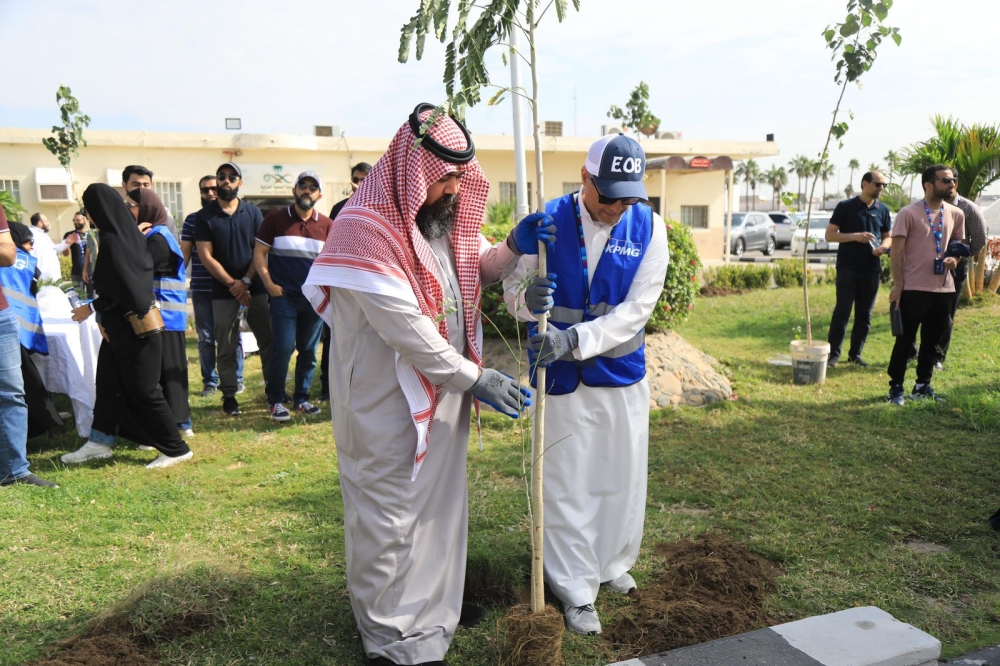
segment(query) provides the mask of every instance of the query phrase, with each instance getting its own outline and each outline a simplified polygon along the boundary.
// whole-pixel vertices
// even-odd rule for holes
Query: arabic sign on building
[[[244,196],[262,196],[285,197],[291,196],[297,174],[306,171],[315,171],[322,179],[322,167],[318,165],[298,164],[267,164],[248,163],[239,165],[243,174],[243,183],[239,193]]]

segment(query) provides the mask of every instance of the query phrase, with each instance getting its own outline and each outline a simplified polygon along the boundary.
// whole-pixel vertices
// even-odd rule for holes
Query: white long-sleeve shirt
[[[651,238],[647,249],[633,279],[625,300],[602,316],[573,326],[579,336],[579,343],[573,354],[577,360],[592,358],[630,340],[644,328],[660,296],[666,274],[669,256],[665,223],[654,211]],[[536,321],[536,317],[525,308],[523,290],[519,291],[519,284],[538,270],[538,255],[523,255],[511,275],[504,280],[505,296],[509,311],[521,321]],[[580,205],[581,220],[587,247],[590,283],[596,273],[614,225],[594,221],[585,205]],[[557,238],[556,252],[579,252],[578,238]]]
[[[69,248],[71,244],[64,240],[56,244],[46,232],[35,226],[29,226],[33,239],[33,250],[29,253],[37,259],[37,267],[40,272],[40,279],[57,282],[61,280],[61,271],[59,259],[59,254]]]

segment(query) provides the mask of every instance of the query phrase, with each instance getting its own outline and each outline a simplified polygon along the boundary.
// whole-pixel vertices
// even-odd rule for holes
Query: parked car
[[[812,215],[809,231],[809,238],[815,242],[810,243],[809,252],[835,252],[839,247],[839,242],[826,242],[825,233],[832,217],[829,212],[817,212]],[[805,222],[804,217],[799,227],[793,234],[791,244],[791,256],[803,256],[806,239],[806,230],[803,226]]]
[[[733,214],[730,247],[730,253],[740,257],[748,250],[760,250],[767,256],[773,255],[777,246],[777,241],[774,222],[763,212],[744,212]]]
[[[777,244],[777,248],[781,248],[790,246],[793,233],[797,227],[797,220],[790,213],[779,211],[773,211],[767,213],[775,225]]]

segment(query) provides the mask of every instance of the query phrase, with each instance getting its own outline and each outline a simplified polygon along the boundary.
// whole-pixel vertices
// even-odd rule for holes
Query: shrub
[[[72,261],[71,257],[60,255],[59,258],[61,279],[65,282],[72,282]]]
[[[771,285],[772,270],[769,265],[746,264],[746,265],[737,264],[735,265],[723,266],[707,269],[703,274],[706,285],[735,290],[743,290],[766,289]]]
[[[892,281],[891,264],[891,256],[884,254],[880,256],[880,260],[882,271],[880,278],[880,283],[889,285],[891,287],[893,280]]]
[[[516,339],[518,335],[518,322],[507,311],[503,296],[503,284],[499,283],[483,289],[481,307],[484,337]],[[491,244],[504,240],[514,225],[515,204],[490,203],[487,208],[486,221],[480,231]],[[521,325],[520,336],[525,336],[525,327]]]
[[[793,259],[784,259],[774,262],[773,269],[775,284],[780,288],[784,288],[801,287],[803,278],[803,266],[801,260]]]
[[[662,293],[658,302],[646,325],[646,331],[652,333],[669,329],[684,321],[689,315],[699,290],[697,275],[701,265],[692,233],[687,226],[672,220],[666,220],[666,226],[670,259]]]

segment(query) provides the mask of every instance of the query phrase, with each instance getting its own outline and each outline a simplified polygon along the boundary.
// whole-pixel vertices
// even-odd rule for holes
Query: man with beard
[[[84,211],[80,211],[73,216],[74,231],[67,232],[63,237],[63,242],[71,242],[75,234],[79,240],[62,253],[65,257],[70,255],[72,264],[71,276],[74,286],[81,298],[85,295],[87,299],[92,300],[94,296],[93,286],[83,280],[85,254],[90,234],[88,230],[88,224]]]
[[[268,296],[254,266],[253,258],[255,239],[263,219],[258,207],[238,199],[239,186],[242,182],[240,168],[230,161],[217,169],[217,200],[197,213],[194,234],[199,257],[213,279],[211,287],[212,306],[220,383],[219,388],[223,395],[223,409],[230,417],[241,414],[236,395],[238,388],[236,355],[239,347],[239,326],[241,306],[245,307],[246,320],[257,340],[265,382],[268,376],[272,332],[268,310]]]
[[[661,295],[669,261],[666,224],[644,201],[645,154],[637,141],[620,133],[599,138],[590,148],[581,172],[582,189],[547,203],[546,210],[555,220],[557,237],[567,240],[548,255],[548,275],[531,277],[539,269],[536,257],[522,257],[515,271],[505,281],[505,298],[510,312],[528,323],[532,384],[536,384],[535,363],[547,365],[545,430],[545,525],[544,546],[545,580],[562,603],[567,628],[582,635],[602,632],[594,604],[602,584],[612,592],[626,594],[637,586],[629,572],[638,557],[644,527],[649,419],[649,388],[645,377],[644,328]],[[534,314],[550,310],[548,331],[538,335]],[[520,286],[526,278],[532,282],[526,291]]]
[[[313,264],[303,292],[333,329],[331,352],[331,403],[344,510],[346,573],[352,606],[370,665],[442,664],[460,618],[466,565],[468,508],[466,460],[473,398],[485,402],[512,417],[518,417],[530,394],[512,379],[490,368],[481,368],[480,286],[500,279],[514,267],[519,252],[537,252],[538,237],[553,240],[543,214],[525,217],[504,243],[492,247],[479,232],[490,187],[476,159],[470,134],[456,119],[444,115],[429,123],[434,106],[419,104],[334,224],[322,253]]]
[[[273,211],[265,217],[256,238],[254,257],[255,268],[270,296],[270,315],[272,335],[271,359],[267,381],[267,396],[272,419],[281,422],[292,418],[283,404],[287,372],[292,352],[297,351],[293,404],[296,412],[307,415],[317,415],[321,410],[307,401],[316,364],[316,351],[323,324],[310,303],[302,294],[302,288],[313,262],[324,246],[332,224],[332,220],[316,210],[315,205],[322,197],[322,181],[315,172],[307,171],[298,176],[293,191],[295,203],[286,209]]]
[[[216,356],[214,332],[214,318],[212,312],[212,277],[200,260],[194,238],[195,222],[198,212],[189,214],[183,223],[181,235],[181,248],[184,255],[185,265],[189,267],[190,281],[190,292],[198,340],[198,349],[203,385],[200,397],[210,397],[216,393],[219,385],[219,377],[216,367]],[[201,178],[199,186],[202,210],[217,200],[217,182],[214,175],[208,175]],[[236,352],[238,395],[243,389],[243,359],[242,346]]]
[[[922,179],[925,198],[901,209],[897,214],[892,230],[891,264],[893,284],[888,300],[898,307],[902,321],[902,334],[896,337],[888,368],[890,380],[889,402],[902,407],[905,403],[903,385],[908,361],[920,329],[921,338],[917,361],[916,383],[909,398],[941,400],[931,388],[931,381],[941,339],[948,325],[955,288],[952,272],[957,266],[957,259],[947,253],[951,240],[964,238],[964,214],[961,209],[945,202],[954,198],[957,181],[949,166],[938,164],[923,170]]]
[[[357,191],[364,179],[372,169],[371,165],[365,162],[358,162],[351,170],[351,195]],[[350,194],[348,197],[337,202],[333,207],[330,214],[330,219],[335,220],[340,211],[346,204],[350,198]]]
[[[40,279],[44,281],[55,282],[61,281],[61,270],[59,262],[59,254],[78,242],[76,232],[71,232],[67,239],[58,244],[54,243],[49,235],[51,225],[46,216],[40,213],[35,213],[30,218],[31,225],[30,229],[33,239],[33,249],[31,253],[37,260],[37,267],[40,272]]]
[[[825,233],[826,241],[839,243],[836,267],[836,300],[828,335],[831,350],[828,362],[829,369],[835,367],[839,360],[848,322],[853,307],[854,319],[847,361],[863,367],[869,367],[861,356],[870,329],[872,313],[878,292],[881,274],[881,257],[891,246],[891,222],[889,208],[877,200],[888,183],[884,175],[877,171],[868,171],[862,178],[860,195],[837,205]]]

